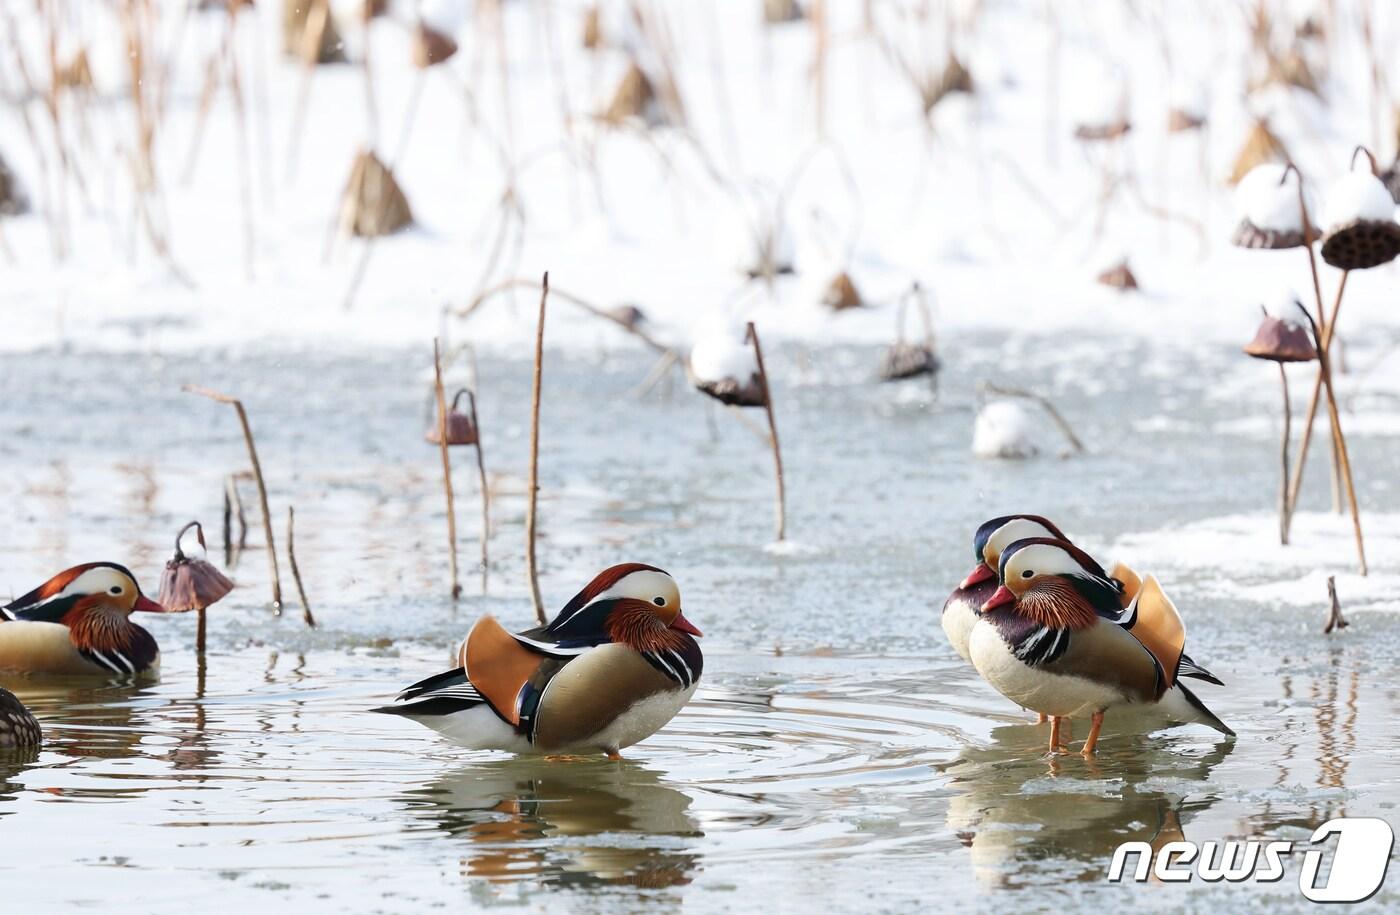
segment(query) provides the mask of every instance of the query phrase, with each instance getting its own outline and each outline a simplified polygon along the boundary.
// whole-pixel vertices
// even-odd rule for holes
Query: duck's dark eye
[[[110,588],[110,593],[114,595],[120,595],[122,592],[122,588],[119,586],[114,586]]]
[[[1033,570],[1026,570],[1022,572],[1022,576],[1025,580],[1034,577],[1035,573]]]
[[[652,602],[659,607],[665,606],[665,599],[659,596],[654,598]]]

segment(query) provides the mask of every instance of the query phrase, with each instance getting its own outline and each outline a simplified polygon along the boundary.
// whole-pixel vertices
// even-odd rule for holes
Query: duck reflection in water
[[[1199,750],[1187,750],[1172,736],[1130,735],[1113,743],[1122,749],[1101,753],[1096,763],[1026,755],[1027,744],[1041,739],[1033,725],[1011,725],[994,729],[990,747],[965,750],[946,770],[954,794],[947,810],[948,827],[969,850],[977,882],[992,887],[1013,887],[1071,880],[1101,881],[1116,846],[1125,841],[1147,841],[1156,849],[1168,842],[1189,837],[1190,821],[1216,801],[1207,784],[1211,772],[1234,750],[1234,741],[1204,741]]]
[[[689,811],[690,797],[661,783],[659,773],[635,762],[567,761],[521,758],[480,764],[450,772],[427,787],[410,792],[402,799],[413,811],[447,833],[468,840],[472,847],[463,861],[463,875],[495,882],[534,880],[553,885],[582,886],[629,885],[656,889],[689,884],[701,858],[691,841],[704,835]]]

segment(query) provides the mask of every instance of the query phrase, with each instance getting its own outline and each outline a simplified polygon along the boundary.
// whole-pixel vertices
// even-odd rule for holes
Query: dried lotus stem
[[[461,592],[458,573],[457,548],[454,495],[451,480],[451,472],[448,448],[447,423],[447,407],[442,375],[439,339],[434,338],[435,393],[437,408],[438,435],[446,500],[449,544],[449,560],[452,600],[457,600]]]
[[[315,628],[316,624],[306,595],[295,554],[294,539],[294,508],[289,505],[288,509],[286,538],[289,564],[303,612],[303,620],[308,628]]]
[[[547,620],[539,587],[536,557],[539,429],[542,373],[543,345],[547,301],[549,293],[549,277],[546,271],[542,279],[534,358],[531,416],[530,461],[527,500],[526,531],[526,562],[533,607],[537,619],[542,626]]]
[[[781,452],[774,414],[771,391],[758,335],[754,323],[749,321],[746,330],[746,340],[752,344],[763,394],[763,401],[770,432],[769,439],[775,462],[776,492],[775,514],[776,518],[776,541],[780,542],[785,539],[785,484]]]
[[[271,573],[272,601],[274,611],[280,616],[282,606],[281,585],[266,487],[252,432],[245,409],[241,400],[220,392],[194,385],[184,385],[182,391],[205,397],[215,401],[233,406],[237,414],[242,429],[258,491]]]

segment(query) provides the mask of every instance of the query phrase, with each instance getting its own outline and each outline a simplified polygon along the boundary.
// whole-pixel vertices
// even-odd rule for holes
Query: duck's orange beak
[[[689,634],[696,637],[702,637],[703,633],[679,612],[670,625],[670,627]]]
[[[994,578],[996,574],[985,562],[981,563],[960,583],[959,588],[965,590],[990,579]]]
[[[1015,603],[1017,597],[1004,584],[981,606],[980,613],[986,613],[1006,605]]]
[[[163,613],[170,612],[161,604],[143,595],[139,595],[133,606],[133,611],[139,611]]]

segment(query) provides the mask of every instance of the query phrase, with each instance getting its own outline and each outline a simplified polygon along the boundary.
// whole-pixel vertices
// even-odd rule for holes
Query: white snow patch
[[[1358,219],[1376,221],[1387,221],[1395,219],[1395,202],[1381,181],[1368,171],[1359,170],[1348,173],[1329,186],[1323,209],[1323,224],[1327,227],[1338,226]]]
[[[972,449],[975,456],[983,458],[1024,459],[1036,456],[1040,450],[1034,442],[1034,422],[1028,410],[1019,402],[1010,400],[994,400],[984,406],[975,418]]]
[[[759,371],[753,349],[744,341],[744,331],[728,328],[707,332],[695,344],[691,351],[690,366],[693,375],[697,381],[714,382],[730,379],[746,384]]]
[[[1282,232],[1302,231],[1302,223],[1298,203],[1298,174],[1290,170],[1285,178],[1285,166],[1275,163],[1266,163],[1255,167],[1241,180],[1236,189],[1236,206],[1243,216],[1260,229]],[[1305,199],[1310,213],[1315,211],[1310,192],[1305,186]]]
[[[1359,575],[1351,517],[1327,512],[1301,512],[1294,516],[1289,546],[1279,545],[1277,514],[1228,515],[1121,537],[1106,552],[1143,574],[1155,573],[1170,593],[1174,590],[1173,580],[1195,580],[1213,594],[1270,605],[1326,607],[1326,577],[1334,575],[1344,610],[1400,609],[1393,598],[1400,586],[1400,570],[1388,558],[1400,555],[1400,513],[1368,513],[1363,510],[1362,521],[1371,568],[1367,577]]]

